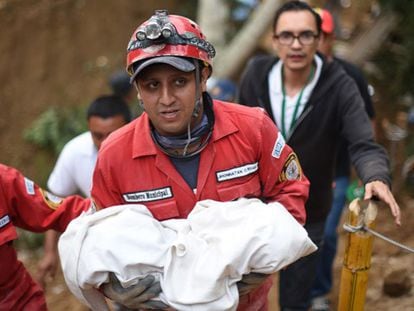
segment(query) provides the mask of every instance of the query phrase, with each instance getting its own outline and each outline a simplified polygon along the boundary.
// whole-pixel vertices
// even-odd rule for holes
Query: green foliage
[[[25,230],[18,228],[17,227],[17,232],[19,237],[15,242],[15,247],[18,249],[35,250],[39,248],[43,245],[44,238],[44,234],[36,233]]]
[[[413,5],[413,1],[411,0],[381,0],[379,1],[382,6],[387,9],[390,9],[400,14],[405,15],[409,15],[409,10],[412,9]]]
[[[53,107],[49,108],[38,117],[31,125],[31,126],[24,131],[24,138],[38,147],[52,151],[55,155],[59,154],[63,147],[70,139],[87,130],[86,111],[84,106],[76,106],[78,107],[67,108]]]
[[[376,89],[380,91],[383,101],[395,105],[404,95],[412,93],[414,82],[414,20],[412,16],[414,13],[414,1],[410,0],[382,0],[383,10],[391,10],[399,16],[399,22],[397,26],[391,34],[384,47],[374,57],[373,61],[380,69],[382,73],[381,77],[377,77],[376,85]],[[389,109],[393,105],[388,105]]]

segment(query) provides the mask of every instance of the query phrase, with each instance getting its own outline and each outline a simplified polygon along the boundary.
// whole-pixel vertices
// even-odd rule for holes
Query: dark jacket
[[[373,120],[375,116],[375,112],[371,98],[368,88],[368,84],[361,70],[355,65],[351,63],[340,58],[334,57],[334,60],[338,62],[349,76],[355,81],[364,103],[366,111],[370,120]],[[341,143],[338,150],[337,161],[336,170],[335,168],[336,177],[350,176],[351,172],[350,161],[348,153],[346,141],[343,139],[341,139]]]
[[[374,142],[372,127],[365,111],[363,101],[355,83],[344,71],[337,62],[324,62],[320,77],[302,113],[299,117],[287,141],[297,154],[305,174],[309,179],[311,183],[309,199],[306,204],[307,218],[307,223],[325,221],[331,205],[332,197],[332,185],[338,144],[341,137],[346,138],[351,159],[361,180],[365,183],[375,180],[380,180],[390,185],[389,166],[388,159],[384,149]],[[278,59],[272,56],[262,55],[252,59],[247,66],[241,80],[240,85],[239,103],[250,106],[259,106],[264,108],[273,119],[273,114],[271,110],[268,87],[268,76],[269,72]]]

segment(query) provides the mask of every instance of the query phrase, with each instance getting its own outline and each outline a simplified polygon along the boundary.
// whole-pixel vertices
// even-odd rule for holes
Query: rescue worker
[[[65,199],[54,196],[40,188],[32,181],[25,177],[17,169],[0,164],[0,310],[47,310],[45,298],[42,289],[32,278],[21,262],[17,258],[16,250],[12,247],[13,241],[17,239],[16,227],[36,232],[42,232],[48,229],[52,229],[63,232],[71,220],[89,208],[91,204],[89,199],[84,199],[79,196],[71,196]]]
[[[91,195],[97,208],[101,209],[120,204],[137,203],[146,205],[156,219],[160,221],[173,218],[186,218],[198,201],[209,199],[220,201],[231,201],[242,197],[259,198],[266,202],[279,201],[302,225],[305,221],[304,205],[308,195],[309,182],[302,172],[298,159],[263,109],[247,107],[212,99],[206,91],[206,83],[212,72],[212,59],[215,54],[214,47],[207,41],[198,25],[189,19],[159,10],[133,32],[127,51],[127,70],[138,93],[138,98],[144,110],[142,115],[111,135],[101,147],[94,173]],[[114,278],[100,288],[106,296],[130,308],[152,308],[165,309],[169,307],[151,298],[157,296],[161,290],[159,284],[149,276],[136,285],[126,289],[122,288]],[[239,281],[240,295],[239,310],[267,310],[267,295],[272,283],[270,276],[251,273]]]

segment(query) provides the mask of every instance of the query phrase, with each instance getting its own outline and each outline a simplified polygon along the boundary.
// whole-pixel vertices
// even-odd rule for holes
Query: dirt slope
[[[170,12],[188,14],[193,6],[195,1],[163,1],[157,0],[147,1],[125,0],[0,0],[0,27],[1,31],[0,50],[0,144],[1,148],[0,161],[17,167],[36,180],[43,174],[36,169],[36,164],[32,161],[34,149],[22,140],[22,132],[34,119],[50,105],[66,106],[89,103],[93,98],[108,91],[106,80],[109,74],[124,67],[126,47],[133,30],[157,8],[167,8]]]

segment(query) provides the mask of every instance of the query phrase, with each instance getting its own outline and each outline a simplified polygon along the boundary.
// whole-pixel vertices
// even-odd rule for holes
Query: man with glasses
[[[337,229],[342,215],[342,211],[346,204],[346,195],[349,184],[351,173],[351,169],[346,141],[342,139],[337,154],[335,173],[335,177],[333,185],[333,199],[332,206],[326,220],[323,243],[323,248],[318,266],[316,279],[312,291],[312,311],[323,311],[330,310],[330,302],[328,298],[330,294],[333,284],[333,266],[337,248]],[[374,121],[375,112],[371,98],[371,90],[361,70],[353,64],[335,56],[333,48],[336,40],[335,35],[335,25],[333,17],[329,11],[319,8],[314,9],[322,18],[321,35],[319,39],[318,51],[322,53],[328,61],[337,61],[345,71],[356,83],[364,102],[364,106],[373,127],[375,130]]]
[[[321,18],[307,3],[299,1],[290,1],[281,6],[276,13],[273,25],[274,33],[273,44],[278,56],[257,56],[249,62],[242,77],[240,85],[239,104],[259,106],[266,110],[282,132],[287,142],[298,155],[305,174],[311,182],[309,198],[306,204],[307,218],[305,227],[315,244],[321,246],[326,218],[332,203],[332,184],[338,146],[341,136],[349,142],[348,149],[352,163],[365,186],[365,199],[377,197],[389,206],[397,224],[401,224],[399,208],[389,188],[390,182],[387,156],[383,148],[375,143],[372,128],[364,107],[361,96],[355,83],[336,61],[329,62],[317,52],[321,31]],[[308,310],[311,302],[310,292],[316,275],[316,266],[320,255],[320,250],[296,262],[280,273],[279,300],[282,310]]]

